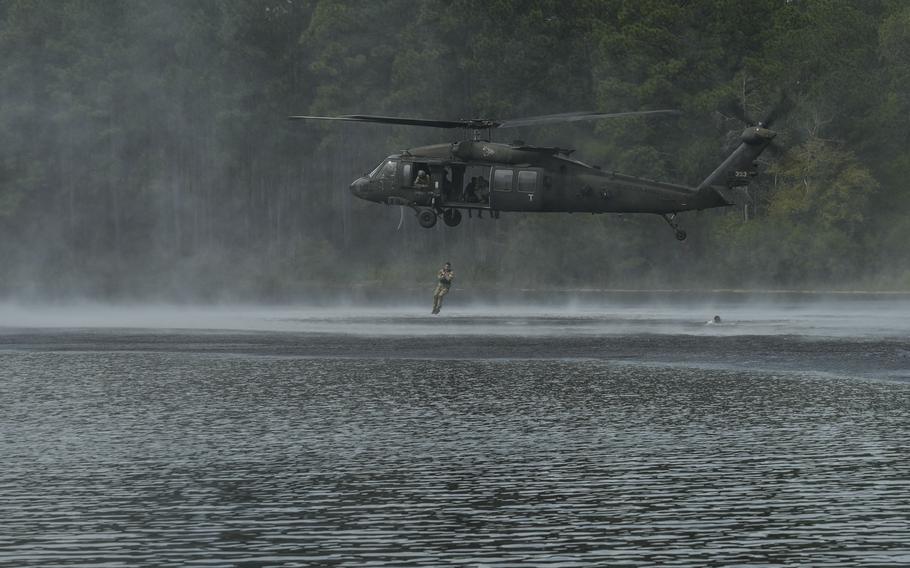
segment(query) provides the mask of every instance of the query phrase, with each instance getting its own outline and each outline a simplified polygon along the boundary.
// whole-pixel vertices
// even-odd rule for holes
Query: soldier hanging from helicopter
[[[437,274],[437,285],[434,292],[433,301],[433,308],[431,313],[435,315],[440,312],[444,296],[448,293],[455,276],[450,263],[446,262],[443,267]]]

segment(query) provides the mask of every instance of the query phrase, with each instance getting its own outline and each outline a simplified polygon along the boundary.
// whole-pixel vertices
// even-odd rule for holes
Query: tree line
[[[24,297],[98,297],[122,299],[291,299],[324,289],[417,287],[427,282],[443,259],[454,262],[461,282],[481,287],[564,288],[739,288],[910,289],[910,140],[910,4],[899,0],[703,0],[692,2],[597,0],[250,1],[0,0],[0,295]],[[499,220],[471,219],[456,228],[419,228],[412,212],[356,201],[346,186],[387,155],[419,144],[452,141],[452,132],[415,128],[290,122],[287,115],[364,113],[441,118],[480,117],[505,118],[579,110],[682,109],[680,118],[640,118],[520,129],[507,135],[532,143],[574,147],[579,159],[628,174],[697,185],[731,149],[743,127],[730,105],[760,119],[785,90],[797,104],[777,125],[779,152],[762,156],[762,174],[733,208],[682,215],[690,239],[680,244],[657,216],[503,214]]]

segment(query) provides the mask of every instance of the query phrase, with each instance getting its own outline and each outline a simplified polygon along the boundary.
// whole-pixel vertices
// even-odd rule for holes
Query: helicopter
[[[756,158],[771,144],[777,133],[769,128],[788,106],[783,99],[764,120],[756,122],[736,113],[748,126],[742,131],[738,146],[697,186],[663,182],[604,170],[572,158],[573,149],[528,145],[519,140],[511,144],[492,142],[492,130],[535,125],[649,115],[679,115],[679,110],[651,110],[609,113],[590,111],[579,111],[506,120],[478,119],[441,120],[356,114],[336,116],[290,116],[289,119],[375,123],[449,129],[460,128],[471,132],[470,139],[411,148],[389,156],[370,172],[350,183],[350,191],[358,198],[377,203],[410,207],[416,212],[418,223],[425,228],[434,228],[439,217],[451,228],[462,222],[462,211],[499,218],[500,212],[629,213],[648,213],[660,215],[674,231],[678,241],[686,240],[687,234],[678,224],[677,213],[733,205],[731,190],[747,185],[757,174]]]

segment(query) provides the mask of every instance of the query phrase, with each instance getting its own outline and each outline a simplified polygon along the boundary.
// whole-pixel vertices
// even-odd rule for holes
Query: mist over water
[[[392,335],[443,335],[552,336],[638,334],[670,334],[724,336],[749,335],[775,335],[821,337],[910,337],[910,299],[902,295],[855,295],[831,296],[802,294],[780,297],[695,293],[627,293],[621,294],[517,293],[507,298],[493,298],[457,289],[448,298],[443,315],[431,316],[426,306],[417,302],[427,293],[370,302],[363,299],[328,303],[279,305],[205,305],[141,304],[133,305],[93,303],[49,305],[0,303],[0,328],[94,328],[261,331],[377,336]],[[720,326],[710,321],[715,315],[722,317]]]

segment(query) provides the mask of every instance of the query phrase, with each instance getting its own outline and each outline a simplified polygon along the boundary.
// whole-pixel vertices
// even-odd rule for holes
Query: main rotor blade
[[[394,124],[427,127],[444,128],[467,128],[471,127],[471,121],[453,121],[398,117],[392,117],[369,115],[346,115],[333,117],[319,116],[289,116],[288,119],[311,120],[324,120],[341,121],[368,122],[386,124]]]
[[[747,126],[754,126],[758,123],[750,117],[739,103],[739,102],[731,100],[722,106],[720,110],[727,112],[737,119],[744,123]]]
[[[763,121],[761,121],[761,125],[766,128],[768,128],[779,118],[789,113],[795,105],[795,103],[784,90],[778,102]]]
[[[479,130],[497,128],[507,128],[551,123],[570,122],[630,116],[655,115],[679,115],[682,111],[674,110],[654,110],[650,111],[636,111],[613,113],[606,113],[591,111],[582,111],[530,117],[506,120],[501,122],[490,119],[481,119],[442,120],[368,115],[316,116],[306,116],[302,115],[290,116],[289,119],[365,122],[451,129],[456,128],[474,129]]]
[[[503,128],[508,128],[550,123],[569,122],[592,120],[630,116],[657,115],[661,114],[668,115],[676,115],[683,114],[678,110],[653,110],[649,111],[634,111],[614,113],[607,113],[591,111],[585,111],[554,114],[506,120],[494,127]]]

